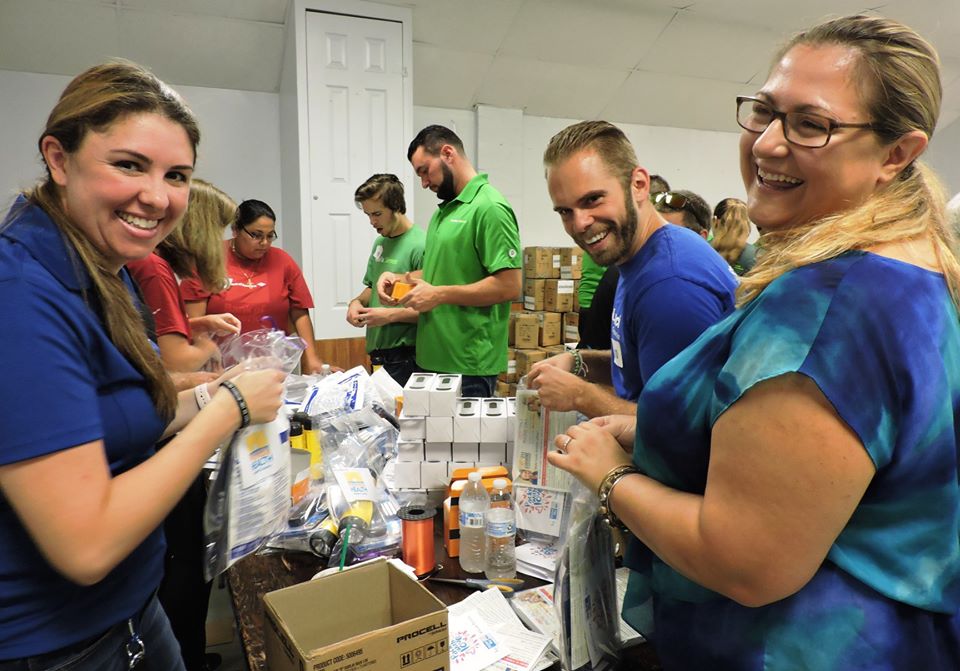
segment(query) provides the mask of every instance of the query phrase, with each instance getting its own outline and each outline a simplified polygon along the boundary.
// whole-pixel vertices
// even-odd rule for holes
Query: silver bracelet
[[[209,392],[209,388],[207,383],[205,383],[194,387],[194,394],[198,409],[202,409],[212,401],[212,398]]]

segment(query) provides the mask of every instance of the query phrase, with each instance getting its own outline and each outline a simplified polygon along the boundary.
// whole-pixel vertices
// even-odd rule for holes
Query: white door
[[[362,281],[375,233],[366,216],[354,205],[353,192],[373,173],[390,172],[398,175],[406,184],[406,146],[411,138],[404,138],[403,36],[401,22],[308,11],[306,25],[307,90],[310,173],[306,180],[311,191],[311,216],[303,225],[303,266],[315,303],[314,323],[317,339],[363,336],[364,332],[345,323],[347,303],[362,290]],[[412,194],[408,194],[408,203],[412,207]]]

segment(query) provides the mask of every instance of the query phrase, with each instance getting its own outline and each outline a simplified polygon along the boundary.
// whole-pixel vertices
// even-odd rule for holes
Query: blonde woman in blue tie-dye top
[[[938,60],[933,48],[909,28],[884,18],[859,16],[831,20],[796,37],[778,55],[766,82],[756,95],[738,100],[741,164],[751,219],[764,231],[764,255],[740,287],[740,309],[710,329],[651,378],[640,397],[637,416],[601,418],[558,437],[551,460],[594,489],[608,488],[610,509],[634,534],[626,561],[633,570],[624,616],[653,641],[665,669],[960,669],[960,495],[958,457],[960,426],[960,272],[936,179],[918,160],[936,126],[941,94]],[[632,464],[636,471],[608,479],[615,467]]]

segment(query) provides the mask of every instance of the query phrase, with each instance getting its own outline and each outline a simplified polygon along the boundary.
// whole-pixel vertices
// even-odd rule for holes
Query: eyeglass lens
[[[820,147],[826,144],[831,134],[831,124],[830,120],[819,115],[799,112],[778,112],[769,105],[761,101],[750,99],[743,99],[738,102],[737,119],[740,126],[752,132],[763,132],[778,116],[782,120],[785,138],[789,141],[802,146],[813,147]]]

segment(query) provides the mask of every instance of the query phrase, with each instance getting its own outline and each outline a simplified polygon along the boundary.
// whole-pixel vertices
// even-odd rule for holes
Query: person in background
[[[435,125],[422,129],[409,145],[408,158],[423,186],[434,191],[441,202],[429,225],[422,270],[403,273],[383,272],[376,287],[382,303],[412,308],[419,313],[416,353],[418,367],[428,371],[461,374],[463,396],[492,397],[497,374],[507,369],[507,329],[511,302],[519,297],[521,290],[521,264],[518,223],[509,202],[487,181],[487,174],[477,172],[467,158],[460,138],[448,128]],[[390,296],[396,281],[413,282],[414,288],[397,302]]]
[[[363,280],[364,290],[349,303],[346,318],[348,323],[359,328],[366,328],[366,349],[374,368],[382,366],[402,387],[415,369],[416,326],[419,315],[414,309],[394,306],[383,307],[375,290],[375,284],[383,272],[404,273],[422,268],[426,234],[407,217],[403,185],[394,174],[375,174],[356,189],[354,196],[355,202],[369,218],[378,235],[374,243]]]
[[[126,264],[138,284],[154,319],[156,339],[165,368],[172,372],[196,371],[208,366],[219,367],[219,348],[210,335],[239,333],[240,321],[230,313],[212,314],[189,319],[179,285],[179,278],[192,277],[208,290],[212,291],[224,286],[226,280],[224,270],[223,231],[235,216],[236,205],[227,195],[208,182],[195,178],[191,183],[189,205],[182,224],[171,232],[148,257]]]
[[[944,211],[944,196],[935,176],[919,159],[936,127],[942,94],[937,53],[918,33],[895,21],[872,15],[833,19],[796,35],[778,54],[764,84],[754,96],[737,98],[741,167],[750,218],[764,228],[765,253],[739,286],[739,308],[658,371],[640,395],[636,416],[604,418],[571,428],[557,439],[548,461],[574,475],[603,501],[608,523],[625,525],[633,535],[625,563],[632,569],[623,609],[625,619],[653,642],[664,669],[951,670],[960,668],[960,418],[960,266]]]
[[[535,363],[527,377],[530,388],[539,390],[543,406],[554,411],[576,410],[590,417],[634,411],[636,400],[647,381],[665,363],[733,308],[736,279],[726,264],[703,239],[683,227],[670,225],[659,215],[649,197],[649,175],[640,165],[632,145],[620,129],[606,121],[587,121],[571,125],[552,137],[544,153],[547,183],[552,202],[568,235],[600,265],[618,265],[620,273],[612,314],[609,350],[575,350]]]
[[[730,265],[736,274],[741,276],[753,268],[756,262],[756,247],[751,243],[747,242],[750,232],[751,223],[748,216],[746,203],[735,198],[727,198],[720,201],[714,209],[712,246]]]
[[[615,264],[607,267],[598,265],[589,254],[584,254],[582,260],[582,276],[578,290],[579,310],[578,326],[579,338],[578,348],[605,350],[610,349],[610,332],[612,312],[619,272]]]
[[[0,388],[0,416],[6,433],[0,449],[0,669],[70,669],[74,671],[117,671],[129,669],[142,654],[151,668],[177,671],[184,668],[167,620],[155,596],[163,570],[164,541],[160,524],[218,446],[243,425],[273,420],[281,405],[284,374],[279,370],[230,371],[208,385],[202,405],[193,389],[177,393],[145,333],[125,264],[145,257],[179,224],[186,207],[200,133],[194,116],[175,92],[145,69],[124,60],[91,67],[69,82],[49,116],[38,143],[47,178],[17,198],[0,229],[0,304],[12,318],[0,332],[0,363],[5,379]],[[162,450],[154,451],[159,439],[180,432]]]
[[[709,242],[711,238],[711,211],[709,206],[703,198],[688,190],[662,192],[655,195],[653,201],[657,210],[665,220],[672,224],[685,227],[696,233]]]
[[[228,280],[226,287],[216,290],[206,289],[198,279],[186,278],[180,283],[188,314],[192,319],[210,314],[231,313],[241,321],[241,333],[272,326],[303,339],[306,345],[301,363],[301,372],[306,375],[323,372],[323,364],[316,352],[313,328],[309,313],[313,300],[300,269],[290,255],[272,245],[276,239],[276,216],[270,206],[260,200],[245,200],[239,205],[232,227],[233,237],[224,242]]]
[[[649,177],[650,186],[649,187],[649,197],[653,200],[658,194],[670,191],[670,186],[667,180],[658,174],[654,174]]]

